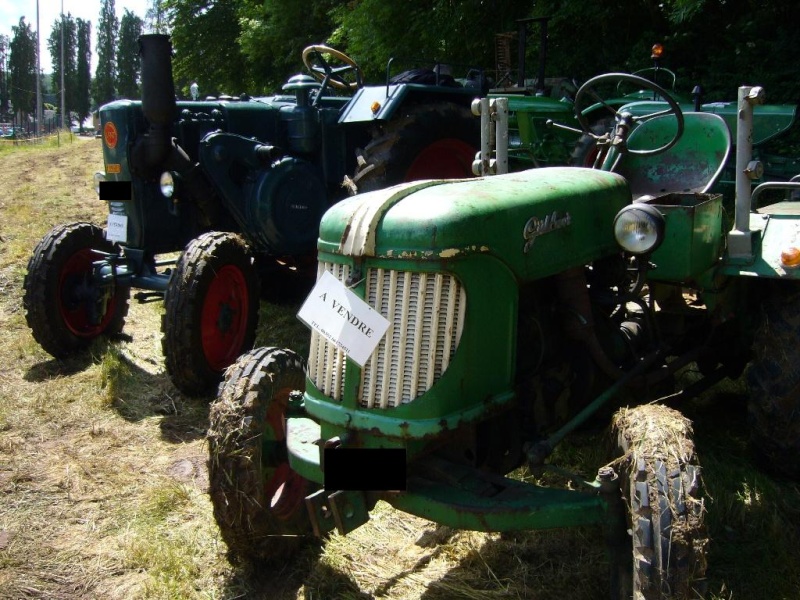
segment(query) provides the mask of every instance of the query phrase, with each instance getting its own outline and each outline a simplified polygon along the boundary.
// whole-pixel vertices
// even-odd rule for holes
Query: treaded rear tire
[[[570,157],[569,166],[593,168],[595,160],[598,154],[597,141],[594,137],[584,132],[574,146]],[[613,125],[614,121],[613,117],[600,119],[591,125],[591,129],[592,133],[598,136],[608,132]]]
[[[255,562],[285,560],[313,535],[313,531],[303,498],[317,487],[289,468],[286,444],[285,419],[291,391],[305,389],[305,363],[295,352],[276,348],[259,348],[243,355],[228,369],[216,400],[211,406],[208,436],[210,493],[215,517],[223,539],[234,557]]]
[[[618,467],[623,495],[629,508],[629,523],[632,540],[632,564],[628,575],[623,575],[619,598],[639,600],[676,600],[702,597],[705,588],[706,554],[708,542],[704,520],[705,513],[701,493],[700,467],[691,438],[691,423],[677,411],[658,405],[645,405],[630,409],[623,409],[614,416],[612,431],[622,457]]]
[[[98,295],[97,301],[105,304],[97,309],[103,313],[98,324],[93,324],[87,307],[91,295],[99,293],[92,281],[92,262],[101,258],[95,251],[113,254],[115,250],[113,243],[106,240],[102,229],[87,221],[54,226],[36,246],[28,263],[23,285],[23,305],[27,322],[34,338],[44,350],[56,358],[64,358],[85,349],[96,338],[102,335],[113,335],[122,332],[129,307],[130,286],[117,285],[105,301]]]
[[[749,390],[748,415],[752,442],[759,454],[765,468],[774,473],[794,479],[800,479],[800,345],[800,285],[796,282],[773,282],[765,296],[758,326],[755,332],[753,350],[754,358],[745,375]]]
[[[468,107],[448,102],[403,106],[401,114],[374,128],[372,141],[364,148],[359,159],[360,164],[353,178],[360,192],[376,190],[407,181],[431,178],[463,178],[472,176],[472,163],[480,142],[479,121],[472,114]]]
[[[259,303],[259,287],[258,276],[252,253],[242,237],[234,233],[208,232],[191,241],[180,256],[175,269],[171,274],[165,296],[165,309],[162,319],[162,347],[167,371],[175,386],[185,394],[192,395],[208,393],[220,382],[227,367],[242,354],[253,347],[258,319]]]

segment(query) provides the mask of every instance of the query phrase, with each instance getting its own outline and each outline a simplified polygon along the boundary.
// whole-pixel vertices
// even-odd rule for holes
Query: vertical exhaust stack
[[[137,141],[134,151],[134,166],[146,172],[151,172],[160,168],[171,152],[173,146],[170,134],[170,129],[176,117],[177,110],[171,60],[172,49],[169,35],[160,34],[147,34],[139,37],[139,53],[141,61],[142,95],[142,112],[149,125],[147,133]]]
[[[153,128],[166,128],[173,122],[176,112],[176,103],[171,60],[172,48],[169,36],[162,34],[147,34],[139,37],[139,54],[141,61],[142,95],[142,107],[144,115]]]

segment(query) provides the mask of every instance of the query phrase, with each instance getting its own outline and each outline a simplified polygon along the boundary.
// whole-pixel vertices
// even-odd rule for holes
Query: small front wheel
[[[303,499],[316,487],[290,468],[288,460],[285,419],[292,391],[303,391],[305,384],[305,363],[295,352],[274,348],[259,348],[243,355],[228,370],[216,401],[211,406],[208,436],[210,491],[215,517],[222,536],[233,555],[241,559],[263,562],[279,559],[284,560],[314,533]]]
[[[28,263],[24,284],[23,306],[26,312],[26,320],[34,338],[48,353],[57,358],[64,358],[86,348],[92,340],[102,335],[113,335],[122,331],[128,310],[130,287],[117,284],[101,284],[94,275],[94,262],[102,259],[102,253],[115,253],[113,244],[105,238],[102,228],[86,222],[57,225],[38,243]]]
[[[623,409],[614,416],[612,429],[622,458],[618,460],[623,496],[628,506],[628,524],[632,542],[631,562],[621,575],[618,598],[628,600],[680,600],[701,597],[705,586],[706,554],[708,543],[704,521],[705,513],[701,491],[700,467],[694,450],[691,423],[677,411],[658,405],[645,405],[630,409]]]
[[[252,348],[255,338],[259,305],[259,282],[252,254],[242,237],[233,233],[209,232],[191,241],[184,250],[170,278],[165,296],[165,310],[162,320],[162,346],[167,371],[176,387],[189,395],[206,393],[219,383],[226,368],[244,352]]]

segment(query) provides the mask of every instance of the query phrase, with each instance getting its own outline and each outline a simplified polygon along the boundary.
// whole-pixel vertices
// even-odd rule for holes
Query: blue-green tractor
[[[141,37],[142,100],[115,100],[99,109],[105,167],[96,180],[100,200],[108,201],[109,213],[105,226],[86,222],[61,224],[50,230],[33,251],[24,285],[24,308],[34,338],[50,354],[60,359],[85,349],[96,337],[122,332],[132,289],[140,300],[164,297],[162,344],[167,371],[177,388],[190,395],[214,390],[225,368],[254,343],[261,291],[279,298],[287,277],[311,266],[309,282],[313,281],[318,223],[325,210],[358,187],[364,190],[417,179],[469,176],[480,133],[468,107],[479,89],[439,77],[433,68],[417,74],[429,76],[365,87],[357,62],[337,50],[323,46],[308,46],[302,56],[308,72],[291,77],[278,94],[265,97],[226,97],[176,100],[168,36],[148,35]],[[382,163],[366,165],[360,153],[364,148],[381,149]]]

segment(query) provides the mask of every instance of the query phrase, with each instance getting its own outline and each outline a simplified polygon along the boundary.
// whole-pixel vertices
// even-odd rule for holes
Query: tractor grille
[[[466,295],[458,280],[451,275],[436,273],[431,274],[380,269],[368,269],[366,279],[366,302],[390,321],[390,327],[373,354],[363,368],[358,393],[358,402],[362,408],[387,408],[409,403],[432,387],[448,367],[460,340],[466,305]],[[319,389],[336,400],[341,400],[344,394],[345,354],[317,333],[312,332],[309,360],[309,375]],[[320,263],[319,274],[325,269],[342,281],[349,276],[349,266],[330,263]]]

